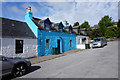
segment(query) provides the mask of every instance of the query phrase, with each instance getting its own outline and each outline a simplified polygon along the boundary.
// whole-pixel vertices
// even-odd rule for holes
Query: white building
[[[73,28],[73,32],[77,33],[76,38],[76,44],[78,49],[86,49],[86,44],[90,44],[88,43],[89,37],[85,35],[87,35],[85,27],[84,29],[79,28],[81,27],[79,26],[74,26]],[[84,36],[83,37],[83,35],[84,35]]]
[[[80,35],[76,36],[76,40],[77,48],[80,49],[85,49],[86,46],[84,45],[89,43],[88,42],[89,37],[87,36],[78,36]]]
[[[37,56],[37,39],[36,37],[27,24],[27,23],[14,20],[4,18],[0,18],[3,21],[1,22],[0,23],[2,26],[2,38],[1,43],[2,49],[1,47],[2,54],[3,56],[10,57],[32,57]]]

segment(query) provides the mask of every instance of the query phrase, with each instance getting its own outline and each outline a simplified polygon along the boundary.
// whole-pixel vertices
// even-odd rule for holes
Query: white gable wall
[[[88,44],[88,38],[90,37],[84,36],[78,36],[80,35],[76,36],[76,40],[77,48],[80,49],[85,49],[85,44]],[[83,39],[86,38],[85,43],[83,43],[82,39]]]
[[[32,39],[18,38],[2,38],[2,55],[6,56],[7,57],[32,57],[37,56],[37,39]],[[15,48],[16,44],[16,40],[23,40],[23,53],[20,53],[16,54],[15,51],[16,51]]]

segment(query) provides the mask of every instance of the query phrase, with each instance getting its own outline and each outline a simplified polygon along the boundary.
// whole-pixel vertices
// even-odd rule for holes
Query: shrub
[[[119,37],[119,33],[120,31],[118,27],[113,26],[111,27],[107,27],[106,31],[105,32],[105,36],[106,38],[115,37]]]

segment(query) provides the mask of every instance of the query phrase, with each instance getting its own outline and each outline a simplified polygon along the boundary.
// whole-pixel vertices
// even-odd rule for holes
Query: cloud
[[[42,5],[42,9],[44,9],[41,11],[40,9],[39,12],[43,12],[42,11],[45,13],[44,11],[48,11],[46,12],[50,15],[47,15],[47,18],[48,16],[51,20],[51,21],[55,22],[59,22],[65,20],[66,20],[71,24],[73,25],[77,20],[81,25],[84,21],[87,21],[91,24],[89,25],[94,25],[98,23],[101,18],[106,15],[110,15],[108,16],[113,17],[113,20],[117,20],[118,16],[116,15],[118,15],[117,2],[50,2],[46,3],[39,3],[39,5]],[[41,16],[43,17],[39,17],[42,18],[42,19],[46,17],[46,16]]]
[[[18,4],[17,3],[13,5],[8,6],[9,11],[19,14],[22,14],[23,17],[25,13],[25,9],[29,6],[31,6],[34,18],[35,16],[36,18],[36,16],[42,19],[44,19],[48,17],[49,17],[52,22],[56,22],[56,23],[61,21],[66,20],[71,24],[73,25],[74,23],[78,21],[81,25],[84,21],[87,21],[91,24],[89,25],[94,25],[98,23],[101,18],[106,15],[108,15],[113,18],[114,21],[118,20],[118,3],[116,2],[88,2],[90,1],[86,2],[76,2],[77,0],[72,1],[74,2],[25,2]],[[7,3],[5,6],[8,4],[9,4],[11,3]],[[119,11],[120,13],[120,9],[119,7]],[[16,20],[18,18],[17,16]],[[120,19],[120,16],[119,17]]]
[[[11,6],[11,8],[9,10],[13,12],[18,14],[22,14],[23,15],[25,13],[24,10],[21,9],[16,6]]]
[[[118,2],[120,0],[0,0],[3,2],[75,2],[73,1],[78,2]]]
[[[118,19],[120,19],[120,1],[118,4]]]
[[[0,16],[2,16],[2,3],[0,1]]]

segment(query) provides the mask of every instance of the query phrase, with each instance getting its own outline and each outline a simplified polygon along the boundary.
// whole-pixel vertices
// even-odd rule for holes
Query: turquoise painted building
[[[76,33],[72,30],[72,26],[71,25],[69,26],[65,26],[61,23],[63,22],[57,23],[52,22],[48,19],[50,18],[48,18],[44,20],[43,20],[33,17],[33,15],[31,11],[31,8],[29,7],[28,6],[27,11],[25,15],[25,21],[29,26],[33,32],[36,36],[38,40],[38,56],[41,56],[53,54],[53,48],[57,48],[57,52],[60,53],[62,53],[69,50],[76,49]]]

